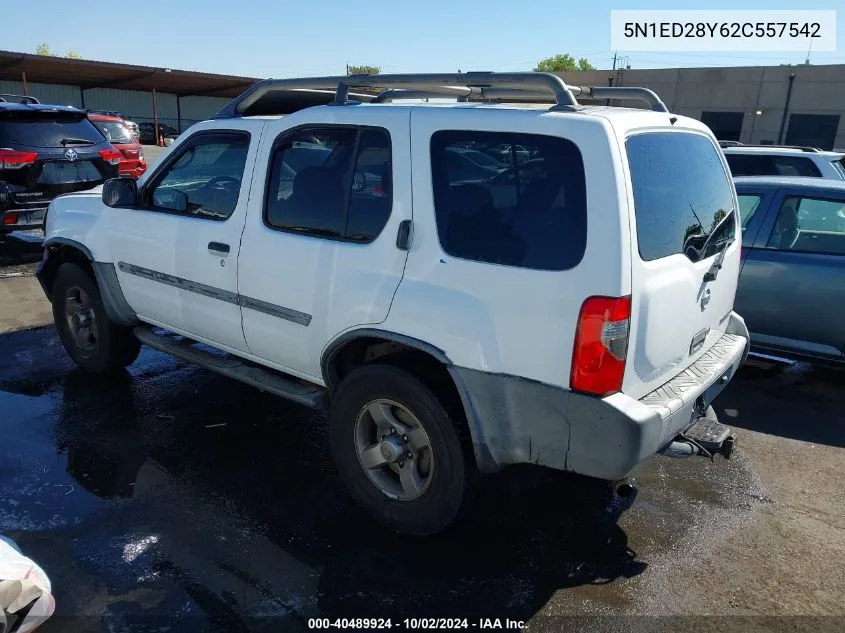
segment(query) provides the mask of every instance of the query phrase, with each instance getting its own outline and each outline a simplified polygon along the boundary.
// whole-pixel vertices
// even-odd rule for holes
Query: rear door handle
[[[230,245],[213,241],[208,243],[208,249],[210,253],[219,256],[227,256],[230,251]]]

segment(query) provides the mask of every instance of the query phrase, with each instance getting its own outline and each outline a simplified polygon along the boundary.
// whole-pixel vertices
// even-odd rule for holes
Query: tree
[[[74,50],[71,50],[67,52],[66,57],[72,59],[82,59],[82,55],[78,53],[78,52]]]
[[[569,54],[558,54],[558,55],[540,60],[534,70],[538,72],[584,71],[595,70],[595,67],[590,64],[586,58],[581,58],[576,62],[575,58]]]
[[[381,70],[379,66],[363,65],[347,65],[347,75],[366,74],[379,74]]]
[[[36,54],[44,56],[55,56],[55,54],[51,52],[50,47],[45,43],[41,43],[36,48]]]

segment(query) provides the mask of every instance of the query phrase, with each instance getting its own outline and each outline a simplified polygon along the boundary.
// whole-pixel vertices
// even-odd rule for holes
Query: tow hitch
[[[731,433],[731,429],[715,420],[705,417],[699,417],[693,425],[680,434],[661,451],[662,454],[675,457],[687,457],[695,455],[702,455],[713,460],[715,454],[721,454],[725,459],[729,459],[736,443],[736,437]]]

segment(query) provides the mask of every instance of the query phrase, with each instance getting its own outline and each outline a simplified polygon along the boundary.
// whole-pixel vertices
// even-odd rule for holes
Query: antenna
[[[810,41],[807,56],[805,60],[805,65],[810,65],[810,58],[812,47],[812,39],[810,39]]]

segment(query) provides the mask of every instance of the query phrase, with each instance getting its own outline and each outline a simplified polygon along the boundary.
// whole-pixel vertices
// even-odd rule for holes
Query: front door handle
[[[213,241],[208,243],[208,249],[211,254],[218,256],[227,256],[230,251],[230,245]]]

